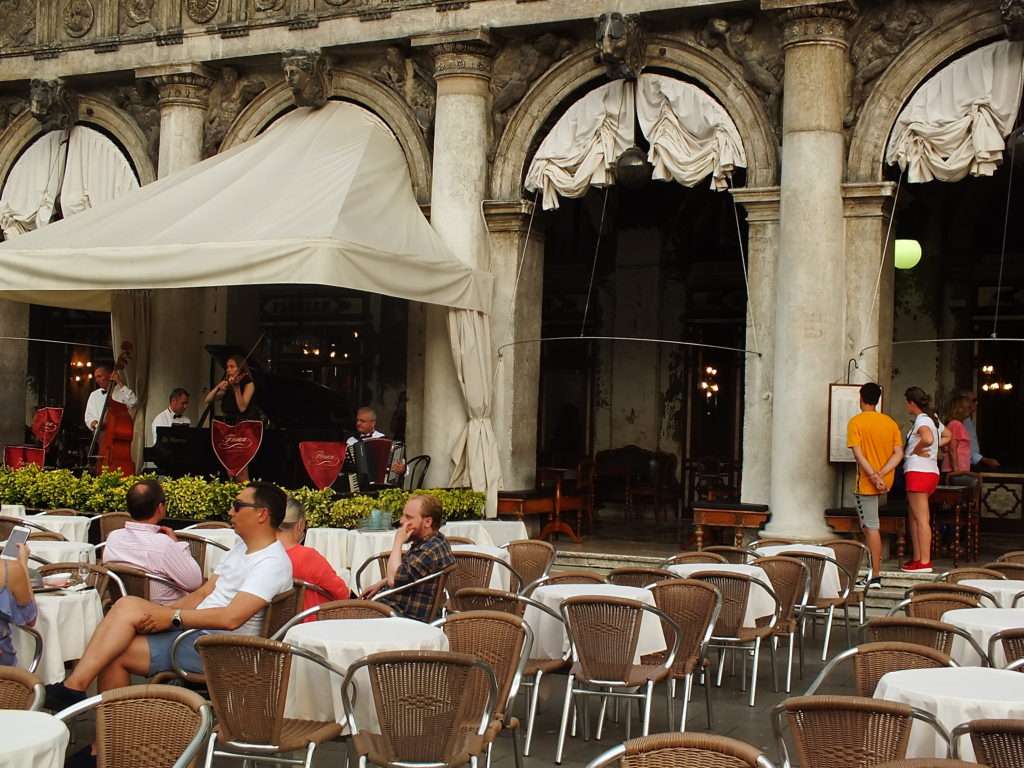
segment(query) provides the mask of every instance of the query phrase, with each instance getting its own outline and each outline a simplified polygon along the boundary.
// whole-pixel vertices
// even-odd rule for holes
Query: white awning
[[[488,312],[494,277],[468,267],[451,254],[423,216],[414,197],[403,150],[387,127],[368,111],[349,103],[331,102],[320,110],[298,109],[281,118],[263,135],[174,175],[52,225],[0,244],[0,297],[67,307],[110,310],[110,291],[264,284],[316,284],[350,288],[432,304]]]

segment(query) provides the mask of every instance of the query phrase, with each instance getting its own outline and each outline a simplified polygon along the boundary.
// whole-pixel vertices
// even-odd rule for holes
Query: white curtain
[[[99,132],[83,126],[76,126],[72,129],[67,155],[67,165],[63,187],[61,191],[61,205],[64,216],[68,217],[105,202],[115,199],[132,190],[137,189],[140,185],[126,157],[111,140]]]
[[[150,290],[126,290],[113,292],[111,299],[111,327],[115,358],[121,353],[123,342],[130,342],[132,346],[131,356],[125,368],[125,382],[135,393],[138,399],[134,416],[134,437],[132,445],[132,456],[137,469],[142,466],[142,453],[145,442],[146,428],[144,418],[148,389],[150,364],[152,316]]]
[[[1024,42],[999,41],[974,51],[946,66],[928,80],[912,97],[897,119],[886,153],[886,163],[899,165],[906,172],[910,182],[957,181],[968,176],[991,176],[1002,162],[1006,137],[1013,128],[1019,106],[1024,78]]]
[[[710,175],[712,189],[726,190],[735,167],[746,167],[746,158],[737,128],[722,105],[696,86],[662,75],[644,73],[638,79],[637,108],[641,130],[650,143],[648,158],[653,167],[653,179],[658,180],[672,180],[691,188]]]
[[[0,194],[0,226],[6,239],[49,224],[52,214],[66,155],[67,144],[62,141],[66,134],[62,131],[52,131],[44,135],[30,145],[15,163]]]
[[[454,467],[450,480],[450,487],[471,486],[474,490],[486,491],[485,517],[492,518],[497,517],[497,495],[501,480],[500,459],[491,419],[493,403],[494,361],[492,352],[490,318],[485,313],[468,310],[450,310],[448,314],[449,330],[455,366],[460,385],[467,407],[469,418],[456,443],[452,456]]]
[[[573,198],[583,197],[591,186],[604,186],[613,182],[613,165],[624,150],[633,145],[635,110],[633,85],[621,79],[592,90],[569,108],[544,139],[534,157],[527,174],[525,185],[529,191],[542,190],[543,208],[547,210],[558,208],[558,196]]]

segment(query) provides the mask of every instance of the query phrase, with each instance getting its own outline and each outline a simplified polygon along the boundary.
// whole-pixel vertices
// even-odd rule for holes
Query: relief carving
[[[545,33],[534,39],[518,41],[503,48],[495,58],[491,84],[493,103],[494,135],[496,139],[501,136],[512,112],[535,82],[556,63],[570,54],[576,46],[576,41],[553,33]]]
[[[882,6],[877,6],[864,16],[853,32],[850,59],[854,70],[848,107],[844,122],[849,127],[854,123],[866,98],[871,85],[889,66],[893,61],[914,39],[932,27],[932,20],[910,0],[894,0]]]
[[[91,0],[68,0],[63,9],[63,24],[66,34],[73,38],[79,38],[87,34],[92,27],[95,20],[95,8]]]
[[[239,114],[266,86],[263,81],[252,78],[240,78],[237,70],[232,67],[223,67],[217,80],[212,86],[209,99],[209,107],[206,119],[203,154],[204,158],[216,154],[225,135]]]
[[[30,100],[29,107],[34,117],[40,122],[43,132],[70,129],[78,119],[78,97],[65,83],[64,79],[58,78],[52,80],[32,79],[30,83]]]
[[[160,113],[158,103],[159,94],[156,87],[150,81],[138,80],[134,86],[119,87],[111,94],[113,103],[132,117],[138,125],[146,138],[146,150],[155,167],[158,163],[159,151]]]
[[[219,10],[220,6],[220,0],[185,0],[185,9],[188,16],[192,21],[198,24],[205,24],[212,20]]]
[[[697,36],[697,43],[709,49],[720,49],[741,67],[745,81],[761,94],[771,121],[777,133],[781,133],[781,110],[783,87],[783,60],[781,51],[776,41],[759,41],[753,33],[754,18],[728,20],[721,18],[711,18]]]
[[[10,123],[28,108],[28,103],[25,99],[19,98],[8,99],[0,100],[0,134],[4,131]]]
[[[1024,0],[1001,0],[1000,5],[1000,11],[1007,37],[1012,41],[1019,41],[1024,40]]]
[[[130,27],[137,27],[151,22],[153,9],[155,4],[155,0],[121,0],[121,8],[122,8],[126,25]]]
[[[36,15],[36,4],[31,0],[0,0],[0,49],[17,47],[33,43]]]
[[[262,13],[273,13],[281,11],[284,8],[285,0],[254,0],[254,6],[256,11]]]
[[[428,69],[413,57],[407,56],[403,50],[397,46],[391,46],[385,50],[384,61],[372,74],[375,79],[391,88],[407,102],[414,114],[417,122],[424,134],[428,135],[433,123],[436,101],[436,84]]]
[[[595,60],[604,64],[610,79],[635,79],[639,74],[645,62],[645,43],[639,15],[626,15],[616,12],[602,14],[596,21],[596,38],[595,43],[598,53]]]
[[[282,63],[285,79],[292,91],[295,104],[299,107],[321,108],[326,102],[328,97],[327,78],[327,63],[326,58],[319,49],[313,50],[301,50],[297,49],[283,52]]]

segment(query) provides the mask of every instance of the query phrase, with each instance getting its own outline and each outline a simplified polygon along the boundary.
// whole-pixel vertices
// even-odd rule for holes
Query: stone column
[[[759,356],[747,355],[744,362],[745,369],[741,500],[746,503],[765,504],[770,498],[771,477],[772,399],[774,333],[775,323],[776,267],[779,243],[779,187],[764,188],[740,188],[732,191],[733,197],[746,209],[748,228],[747,253],[749,291],[747,305],[746,349],[758,352]]]
[[[158,170],[158,177],[163,178],[202,160],[203,132],[210,90],[214,78],[206,68],[198,64],[179,65],[152,67],[136,70],[136,77],[140,79],[152,79],[158,90],[161,119]]]
[[[829,383],[843,380],[844,243],[842,187],[845,149],[843,131],[847,62],[847,32],[855,13],[845,2],[791,8],[782,14],[785,61],[783,135],[778,274],[776,295],[770,504],[772,517],[767,529],[771,534],[810,538],[828,535],[823,513],[833,499],[835,472],[827,462],[826,445]]]
[[[434,60],[434,74],[437,85],[431,196],[431,223],[454,255],[472,267],[486,268],[487,234],[481,208],[486,192],[488,165],[487,153],[490,142],[490,80],[493,55],[488,34],[484,30],[450,35],[434,35],[413,39],[412,45],[429,47]],[[429,305],[425,311],[424,397],[423,403],[422,440],[425,452],[432,458],[427,485],[447,485],[452,469],[451,455],[454,444],[466,422],[467,414],[455,371],[448,329],[447,308]]]
[[[0,341],[0,445],[21,444],[25,442],[25,428],[27,421],[26,403],[27,391],[26,380],[28,360],[28,342],[10,341]],[[15,337],[27,337],[29,333],[30,304],[4,300],[0,304],[0,325],[3,335]]]

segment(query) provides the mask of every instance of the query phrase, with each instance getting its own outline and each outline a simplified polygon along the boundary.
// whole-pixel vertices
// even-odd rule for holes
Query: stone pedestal
[[[843,117],[846,88],[848,27],[856,14],[843,3],[824,6],[807,6],[786,11],[782,17],[785,58],[785,97],[783,120],[783,158],[776,300],[771,455],[770,522],[766,529],[772,534],[808,538],[827,536],[823,512],[833,497],[836,473],[827,462],[826,445],[829,383],[843,380],[844,247],[842,186],[844,163]]]
[[[2,340],[0,344],[0,446],[23,443],[26,423],[26,380],[28,357],[28,342]],[[28,337],[30,304],[3,300],[0,304],[0,334],[13,337]]]

